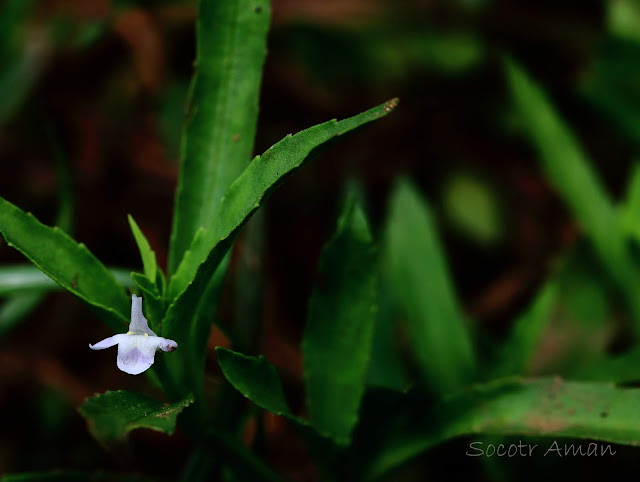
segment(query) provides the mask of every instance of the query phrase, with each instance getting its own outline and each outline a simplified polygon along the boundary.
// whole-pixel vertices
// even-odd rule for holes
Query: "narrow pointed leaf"
[[[87,422],[92,435],[103,445],[108,445],[115,441],[124,439],[130,431],[140,428],[147,428],[171,435],[175,429],[177,417],[182,410],[192,403],[191,399],[187,398],[172,404],[164,404],[146,395],[121,390],[119,391],[109,391],[87,399],[78,409]]]
[[[145,276],[150,280],[155,283],[156,279],[156,272],[157,266],[155,254],[146,238],[131,215],[128,215],[128,220],[140,253],[143,265]]]
[[[123,288],[99,260],[82,244],[77,243],[60,229],[48,227],[39,222],[33,215],[24,212],[4,199],[0,198],[0,232],[10,246],[18,250],[46,274],[66,289],[98,309],[114,331],[120,331],[123,323],[128,323],[129,301]]]
[[[473,378],[474,358],[472,344],[463,314],[455,293],[453,282],[446,263],[446,256],[441,246],[431,212],[414,187],[402,180],[392,193],[385,235],[384,261],[386,281],[398,311],[406,321],[406,327],[415,358],[425,381],[433,389],[439,392],[447,392],[461,387]]]
[[[269,26],[270,0],[199,0],[196,33],[197,54],[195,75],[190,88],[182,150],[182,162],[177,190],[170,249],[169,274],[175,271],[199,228],[208,226],[221,212],[220,200],[229,186],[247,166],[253,154],[262,71],[266,53],[266,38]]]
[[[397,98],[357,115],[340,121],[332,120],[286,137],[270,148],[261,156],[257,156],[244,171],[231,185],[221,200],[218,216],[208,220],[206,227],[194,240],[189,249],[190,253],[185,258],[170,281],[168,298],[172,299],[178,296],[194,278],[198,269],[217,246],[237,233],[264,200],[279,184],[287,175],[313,157],[323,145],[364,125],[383,117],[392,111],[397,106]]]
[[[524,121],[528,136],[538,151],[541,163],[548,177],[567,204],[587,234],[601,259],[625,295],[634,315],[637,330],[640,330],[640,298],[636,295],[640,290],[640,273],[634,268],[626,248],[618,214],[609,195],[605,190],[590,163],[587,156],[570,130],[565,124],[542,89],[514,61],[506,61],[506,71],[514,102]]]
[[[337,231],[324,249],[320,261],[319,273],[320,281],[314,288],[309,305],[309,311],[302,344],[307,400],[312,424],[317,431],[330,437],[340,444],[347,444],[352,431],[358,420],[358,412],[365,385],[377,308],[377,277],[376,254],[365,216],[353,197],[349,197],[338,223]]]
[[[477,434],[567,437],[638,446],[640,442],[640,389],[617,388],[613,384],[572,382],[556,378],[527,379],[507,378],[474,387],[444,400],[427,420],[396,427],[394,431],[381,439],[381,449],[369,468],[367,475],[371,478],[378,477],[419,454],[449,439],[465,435]]]
[[[170,281],[167,298],[175,298],[168,308],[163,323],[163,336],[176,340],[182,346],[187,346],[189,342],[187,331],[183,329],[183,323],[188,323],[195,315],[200,300],[207,284],[242,228],[262,203],[288,174],[313,157],[322,145],[362,126],[383,117],[393,110],[397,104],[397,98],[370,110],[350,118],[340,121],[333,120],[316,126],[284,139],[272,147],[264,154],[255,158],[243,173],[230,187],[222,200],[220,214],[212,223],[211,231],[201,230],[195,239],[190,251],[185,255],[185,259],[204,259],[193,274],[191,264],[183,265]],[[172,357],[171,365],[175,376],[184,378],[179,372],[184,365],[179,357]]]

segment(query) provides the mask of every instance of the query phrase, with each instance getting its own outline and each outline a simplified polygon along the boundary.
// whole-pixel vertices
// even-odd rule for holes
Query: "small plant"
[[[269,0],[199,0],[196,32],[197,60],[186,108],[179,178],[175,201],[167,273],[161,269],[147,239],[131,216],[128,221],[139,250],[143,271],[123,280],[122,273],[109,270],[84,246],[58,227],[49,227],[0,197],[0,234],[51,279],[89,305],[116,334],[89,347],[97,351],[118,345],[117,368],[130,375],[146,374],[161,391],[165,399],[121,389],[90,397],[78,408],[95,439],[108,449],[139,427],[172,434],[178,426],[194,446],[183,472],[182,480],[281,480],[281,476],[264,461],[258,442],[241,442],[252,417],[262,419],[266,411],[286,419],[298,432],[324,480],[372,480],[395,476],[392,471],[433,447],[455,438],[473,435],[501,439],[513,435],[575,438],[630,445],[640,444],[640,390],[616,385],[637,380],[638,349],[632,349],[615,357],[599,356],[558,376],[530,377],[532,362],[556,311],[575,308],[573,301],[589,299],[600,313],[601,281],[591,273],[579,273],[570,256],[556,268],[530,304],[515,321],[503,342],[485,350],[480,331],[458,299],[432,212],[416,186],[407,178],[395,182],[380,234],[371,228],[357,189],[348,189],[335,228],[318,261],[318,276],[309,301],[301,348],[305,397],[303,410],[293,410],[277,370],[262,354],[257,356],[228,330],[233,348],[215,347],[216,360],[226,381],[213,395],[204,390],[207,344],[233,245],[245,225],[285,178],[340,138],[392,112],[398,104],[397,98],[342,121],[332,120],[288,136],[252,160],[261,81],[270,19]],[[578,220],[603,272],[622,295],[635,335],[640,331],[640,270],[633,249],[640,232],[640,170],[635,168],[625,200],[617,206],[609,197],[575,139],[543,91],[514,60],[504,60],[513,103],[522,122],[522,137],[535,146],[547,176]],[[70,478],[119,480],[120,476],[56,472],[7,476],[5,480],[66,480]],[[493,223],[492,204],[474,184],[461,191],[471,192]],[[474,450],[498,445],[477,441],[469,447]],[[38,288],[52,289],[49,280],[40,278]],[[464,212],[457,218],[466,224],[470,218]]]

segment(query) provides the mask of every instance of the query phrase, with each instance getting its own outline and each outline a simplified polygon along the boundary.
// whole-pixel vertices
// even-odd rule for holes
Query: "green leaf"
[[[264,154],[255,158],[246,170],[231,186],[222,200],[220,214],[213,222],[210,231],[200,230],[193,243],[191,251],[187,252],[181,266],[171,280],[168,290],[168,299],[176,298],[169,306],[163,322],[163,336],[175,340],[182,346],[188,346],[188,334],[183,325],[194,319],[200,300],[210,279],[240,231],[252,215],[285,176],[312,157],[322,145],[331,140],[386,115],[394,109],[397,103],[395,99],[368,111],[342,121],[332,121],[312,127],[293,136],[288,136],[272,147]],[[179,357],[173,357],[170,363],[173,367],[174,376],[185,378],[179,372],[185,363]],[[198,259],[202,256],[203,261],[194,273],[191,272],[192,261],[184,261]]]
[[[487,246],[497,243],[503,237],[503,227],[504,223],[501,215],[499,203],[489,185],[477,177],[463,173],[457,173],[450,178],[445,185],[443,193],[443,206],[449,222],[457,231],[479,244]]]
[[[307,448],[322,468],[327,470],[329,465],[327,458],[337,449],[329,439],[323,437],[316,432],[307,421],[293,415],[286,400],[280,379],[275,369],[263,356],[255,357],[248,356],[217,346],[216,353],[218,362],[226,378],[234,388],[255,404],[266,410],[284,417],[293,422],[294,426],[305,441]],[[334,476],[325,478],[334,480]]]
[[[377,308],[377,276],[376,253],[365,216],[353,197],[349,197],[338,221],[336,233],[325,247],[320,260],[319,271],[320,282],[315,285],[309,304],[309,311],[302,344],[307,401],[313,426],[320,433],[332,438],[339,444],[348,444],[351,432],[358,421],[358,412],[365,385]]]
[[[580,75],[579,93],[593,106],[604,115],[611,124],[611,134],[618,136],[623,135],[635,144],[640,140],[640,99],[638,95],[637,79],[640,74],[640,67],[635,60],[640,54],[640,43],[616,37],[602,38],[591,58],[587,70]],[[623,3],[615,0],[609,3]],[[634,27],[637,34],[638,29]]]
[[[386,229],[383,262],[385,266],[386,280],[398,310],[406,320],[406,326],[416,361],[426,383],[437,392],[447,392],[461,387],[473,378],[474,354],[469,332],[455,293],[451,276],[447,267],[445,254],[440,244],[435,224],[428,207],[413,186],[406,181],[401,181],[396,185],[391,197]]]
[[[7,296],[36,291],[57,291],[63,288],[35,266],[28,264],[22,264],[20,265],[5,265],[0,268],[0,296]],[[132,288],[134,285],[130,277],[130,271],[125,269],[115,268],[109,268],[109,270],[119,283],[125,288]]]
[[[168,271],[172,274],[178,267],[184,254],[189,248],[199,228],[209,226],[222,212],[221,199],[230,185],[246,167],[253,154],[262,70],[266,54],[266,38],[269,26],[270,4],[269,0],[199,0],[196,33],[197,54],[196,71],[189,92],[182,152],[182,161],[175,204]]]
[[[157,266],[155,254],[151,248],[146,238],[131,215],[128,215],[129,224],[139,249],[141,257],[143,263],[144,273],[147,278],[155,284],[156,279],[156,272]]]
[[[0,43],[0,57],[2,61],[0,68],[0,125],[10,120],[18,111],[38,79],[43,68],[47,52],[38,42],[30,41],[25,41],[29,17],[36,4],[35,0],[9,0],[4,2],[0,11],[0,29],[3,33]],[[45,34],[43,44],[50,43],[49,35]]]
[[[640,381],[640,373],[638,369],[640,365],[640,347],[636,346],[623,353],[610,356],[582,366],[575,370],[571,374],[571,378],[582,381],[597,382],[606,382],[620,384]]]
[[[231,385],[251,401],[262,408],[280,416],[298,420],[292,413],[286,400],[280,379],[275,368],[262,356],[256,357],[246,356],[222,347],[216,347],[217,360],[224,375]]]
[[[82,416],[86,419],[92,435],[103,445],[108,445],[114,441],[123,439],[133,430],[140,428],[147,428],[171,435],[174,431],[177,417],[181,411],[192,403],[192,399],[188,398],[172,404],[164,404],[146,395],[121,390],[119,391],[109,391],[87,399],[78,409]]]
[[[10,246],[18,250],[40,269],[64,288],[98,309],[105,320],[114,331],[121,331],[123,323],[128,323],[130,302],[123,288],[114,277],[82,243],[78,244],[60,229],[47,227],[41,223],[32,215],[24,212],[4,199],[0,198],[0,232]]]
[[[202,397],[204,370],[206,360],[210,329],[216,317],[217,308],[222,290],[222,286],[230,259],[230,255],[226,255],[209,281],[198,305],[194,319],[190,326],[189,350],[186,355],[186,370],[189,385],[197,400]]]
[[[31,472],[16,474],[10,474],[6,475],[2,478],[2,482],[74,482],[139,482],[153,480],[137,475],[132,475],[112,474],[101,472],[88,472],[64,470],[54,470],[46,472]]]
[[[620,207],[621,223],[626,235],[630,238],[636,241],[636,243],[640,243],[640,163],[635,162],[631,170],[630,180],[627,186],[626,194],[624,203]]]
[[[640,331],[640,299],[637,295],[640,290],[640,275],[634,268],[626,248],[616,209],[577,141],[557,113],[542,89],[513,61],[506,61],[506,70],[514,101],[526,124],[527,134],[539,152],[540,159],[548,177],[570,208],[588,235],[597,253],[625,295],[629,305],[633,312],[636,328]]]
[[[14,295],[3,302],[0,306],[0,337],[5,335],[14,328],[14,326],[29,315],[40,303],[44,298],[46,293],[38,291]]]
[[[514,101],[526,124],[527,133],[540,154],[540,159],[548,177],[565,199],[580,222],[590,235],[597,248],[604,254],[609,255],[612,249],[611,242],[611,235],[616,232],[615,215],[613,204],[587,159],[587,157],[570,131],[560,118],[542,90],[515,62],[507,62],[506,67]]]
[[[640,23],[640,3],[636,0],[610,0],[606,2],[606,9],[607,25],[610,32],[614,35],[636,42],[640,42],[640,34],[637,27]]]
[[[173,299],[185,291],[202,265],[212,256],[221,259],[221,253],[212,254],[224,242],[235,236],[265,199],[287,175],[307,161],[313,158],[324,145],[364,125],[383,117],[392,111],[397,105],[397,99],[392,99],[384,104],[357,115],[341,121],[332,120],[286,137],[271,147],[261,156],[257,156],[244,171],[231,185],[220,202],[219,215],[208,222],[206,227],[194,239],[182,262],[169,283],[168,298]]]
[[[556,378],[529,379],[507,378],[471,388],[448,398],[441,403],[426,420],[419,422],[412,418],[409,422],[395,427],[391,433],[380,434],[380,451],[372,460],[367,472],[368,477],[378,477],[425,451],[449,439],[465,435],[478,434],[515,435],[581,438],[628,445],[640,445],[640,389],[616,388],[613,384],[572,382]]]
[[[386,388],[390,390],[405,392],[409,389],[411,382],[401,355],[401,348],[397,334],[387,288],[380,285],[378,296],[378,315],[376,320],[372,343],[371,358],[367,375],[367,382],[368,386]]]
[[[553,309],[558,301],[558,283],[550,280],[537,294],[531,305],[517,318],[505,343],[494,369],[493,378],[511,375],[524,375],[540,343],[545,330],[548,327]]]

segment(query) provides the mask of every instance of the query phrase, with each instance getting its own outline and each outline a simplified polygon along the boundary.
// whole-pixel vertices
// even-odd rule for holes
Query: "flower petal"
[[[164,339],[160,337],[139,335],[124,335],[125,338],[120,341],[118,348],[117,365],[119,369],[129,374],[136,375],[146,371],[154,362],[155,353]]]
[[[177,349],[178,345],[175,341],[170,339],[160,338],[161,342],[159,346],[160,349],[166,352],[169,352],[174,351]]]
[[[142,298],[135,295],[132,295],[131,315],[131,319],[129,327],[129,331],[139,333],[145,333],[151,336],[157,336],[148,326],[148,322],[144,315],[142,311]]]
[[[123,334],[118,334],[107,338],[93,345],[89,344],[89,347],[94,350],[100,350],[104,349],[109,348],[119,343],[123,339],[121,338],[127,336]]]

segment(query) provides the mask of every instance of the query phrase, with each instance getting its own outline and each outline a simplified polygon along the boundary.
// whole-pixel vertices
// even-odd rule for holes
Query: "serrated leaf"
[[[472,379],[474,368],[474,354],[471,340],[463,313],[456,296],[452,279],[446,264],[446,256],[442,248],[431,212],[415,188],[406,181],[401,181],[396,185],[391,197],[385,234],[385,244],[383,255],[386,283],[390,290],[396,309],[404,318],[413,353],[424,380],[435,391],[443,393],[459,388]]]
[[[64,288],[95,307],[114,331],[121,331],[123,323],[128,324],[129,300],[123,288],[105,267],[82,243],[78,244],[60,229],[48,227],[39,222],[33,215],[24,212],[4,199],[0,197],[0,232],[8,244],[22,253],[41,270]]]
[[[358,420],[358,412],[365,385],[377,308],[377,277],[376,254],[365,216],[353,197],[349,197],[338,221],[337,230],[323,251],[320,261],[319,273],[320,281],[314,288],[309,305],[309,311],[302,344],[306,393],[312,424],[317,431],[330,437],[340,444],[347,444],[352,431]]]
[[[184,255],[197,259],[203,255],[205,260],[198,266],[194,278],[190,266],[182,265],[170,282],[167,298],[171,299],[178,293],[174,300],[169,306],[163,322],[163,336],[175,340],[182,346],[187,346],[189,342],[187,332],[183,326],[193,320],[200,300],[207,284],[243,226],[284,177],[311,157],[325,143],[386,115],[394,109],[397,103],[395,99],[370,110],[342,121],[331,121],[316,126],[284,139],[272,147],[262,156],[258,156],[231,186],[222,200],[220,214],[213,222],[212,231],[200,231],[191,248],[191,254]],[[179,372],[185,364],[181,357],[173,357],[169,363],[175,376],[185,379]],[[212,237],[210,232],[219,233]]]
[[[266,0],[199,0],[196,30],[197,55],[195,75],[189,91],[182,154],[182,161],[175,204],[169,262],[169,273],[175,272],[199,228],[208,226],[222,212],[220,200],[230,185],[246,167],[253,154],[260,87],[266,52],[266,41],[270,16],[270,2]]]
[[[411,417],[410,423],[396,425],[391,433],[381,434],[379,452],[368,459],[372,461],[366,472],[369,478],[376,478],[425,451],[449,439],[471,434],[514,435],[581,438],[628,445],[640,445],[640,389],[617,388],[613,384],[572,382],[556,378],[527,379],[507,378],[471,388],[447,398],[433,411],[432,415],[420,423]]]
[[[168,298],[172,300],[184,291],[217,246],[237,233],[264,200],[288,174],[313,157],[323,145],[362,126],[385,116],[397,106],[397,99],[393,99],[385,103],[360,114],[340,121],[332,120],[286,137],[271,147],[261,156],[257,156],[244,171],[231,185],[220,202],[219,214],[215,219],[210,219],[201,235],[195,237],[189,249],[190,255],[179,266],[169,283]]]
[[[131,215],[128,215],[129,224],[137,244],[141,257],[145,276],[151,281],[155,283],[156,279],[156,272],[157,266],[155,253],[151,248],[146,238]]]
[[[108,445],[115,441],[124,439],[130,431],[140,428],[146,428],[162,432],[169,435],[173,434],[178,416],[181,411],[192,403],[192,399],[187,398],[172,404],[164,404],[146,395],[121,390],[119,391],[109,391],[87,399],[78,409],[82,416],[86,419],[92,435],[103,445]]]

